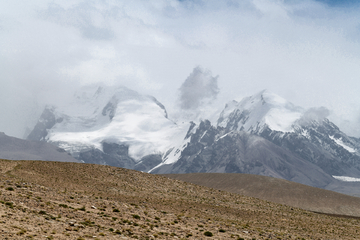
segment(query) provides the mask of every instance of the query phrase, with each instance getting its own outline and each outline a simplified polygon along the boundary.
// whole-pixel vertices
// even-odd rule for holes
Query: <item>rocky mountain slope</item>
[[[353,184],[337,181],[338,176],[350,176],[356,178],[360,177],[360,156],[359,152],[360,146],[360,140],[346,136],[340,129],[324,117],[323,109],[311,109],[306,111],[293,105],[282,98],[266,91],[262,91],[254,96],[246,98],[239,102],[232,101],[223,109],[216,126],[206,120],[197,125],[193,124],[186,137],[185,143],[173,148],[171,152],[166,155],[162,163],[150,170],[151,173],[180,173],[203,172],[236,173],[249,173],[280,178],[312,186],[339,191],[348,194],[359,195],[360,191],[353,187]]]
[[[242,131],[237,131],[229,132],[225,129],[212,127],[209,121],[201,122],[195,133],[191,135],[191,139],[188,145],[181,153],[180,159],[172,164],[166,164],[153,169],[151,173],[179,173],[202,172],[245,173],[255,174],[276,177],[304,183],[305,184],[312,184],[318,187],[324,187],[334,180],[319,167],[305,160],[261,137]]]
[[[343,218],[314,213],[292,207],[205,187],[166,178],[161,176],[120,168],[90,164],[31,161],[10,161],[0,160],[0,202],[1,230],[0,234],[2,239],[193,239],[330,239],[357,239],[359,222],[359,218]]]
[[[221,114],[217,126],[226,128],[228,131],[241,130],[260,136],[266,139],[304,159],[320,167],[329,174],[334,175],[345,175],[359,177],[360,151],[360,139],[352,138],[347,136],[334,124],[329,121],[326,117],[326,109],[322,108],[313,108],[306,111],[294,106],[284,99],[267,91],[263,91],[252,97],[246,98],[234,106],[227,106]]]

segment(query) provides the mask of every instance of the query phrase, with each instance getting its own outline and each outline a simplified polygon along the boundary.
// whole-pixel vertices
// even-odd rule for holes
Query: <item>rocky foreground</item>
[[[318,214],[287,206],[227,192],[170,179],[160,176],[114,167],[88,164],[30,161],[14,161],[0,160],[0,239],[7,239],[341,239],[356,239],[360,230],[360,220],[355,218],[344,218]]]

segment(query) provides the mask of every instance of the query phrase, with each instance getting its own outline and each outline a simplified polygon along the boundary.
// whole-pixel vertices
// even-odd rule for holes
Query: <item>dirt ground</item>
[[[240,195],[170,179],[160,176],[124,169],[106,166],[87,164],[32,161],[14,161],[0,160],[0,239],[168,239],[356,239],[360,230],[359,219],[334,217],[305,211],[300,209]]]

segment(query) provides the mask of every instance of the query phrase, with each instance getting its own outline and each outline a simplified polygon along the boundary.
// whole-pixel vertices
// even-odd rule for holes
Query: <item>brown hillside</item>
[[[339,218],[309,212],[279,204],[204,187],[155,175],[115,167],[87,164],[34,161],[14,161],[0,160],[0,239],[169,239],[355,239],[358,235],[360,219]],[[212,236],[206,236],[205,232],[211,232]]]
[[[193,173],[189,174],[170,174],[162,175],[170,178],[192,183],[234,193],[236,193],[286,205],[312,211],[331,214],[354,216],[360,217],[360,198],[350,196],[297,183],[281,179],[257,175],[230,173]]]

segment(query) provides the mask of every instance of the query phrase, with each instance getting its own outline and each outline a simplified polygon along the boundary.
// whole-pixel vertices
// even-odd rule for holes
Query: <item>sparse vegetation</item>
[[[22,161],[0,161],[0,169],[7,169],[6,173],[0,174],[0,186],[22,186],[10,191],[2,191],[0,198],[0,207],[2,222],[3,238],[18,239],[119,239],[120,235],[129,239],[193,239],[207,238],[224,239],[357,239],[360,220],[348,218],[340,218],[308,212],[295,208],[204,187],[125,169],[87,164]]]
[[[82,206],[82,207],[77,210],[83,211],[87,211],[86,210],[85,206]]]
[[[136,214],[132,215],[134,217],[132,218],[139,219],[140,219],[140,216]]]

